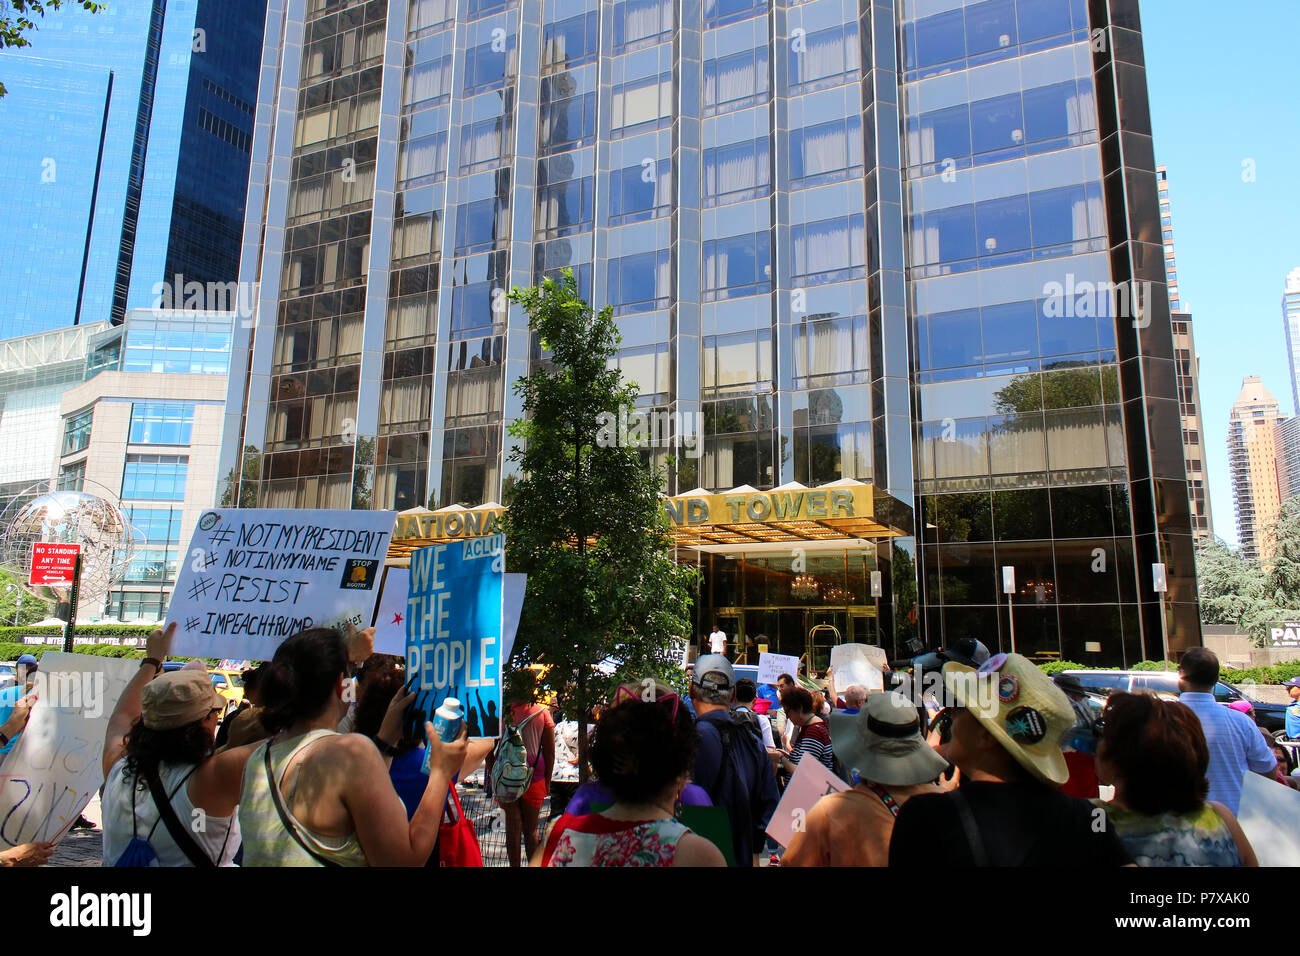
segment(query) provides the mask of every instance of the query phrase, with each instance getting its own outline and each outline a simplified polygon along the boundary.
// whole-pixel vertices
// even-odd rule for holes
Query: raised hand
[[[178,622],[173,621],[164,629],[155,629],[146,640],[146,657],[162,662],[166,660],[170,653]]]

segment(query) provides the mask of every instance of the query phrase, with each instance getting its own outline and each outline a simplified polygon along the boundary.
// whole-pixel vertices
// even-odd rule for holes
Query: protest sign
[[[375,630],[374,649],[376,653],[404,656],[406,648],[406,621],[410,574],[408,568],[390,567],[385,569],[381,591],[376,607],[373,623]]]
[[[176,655],[270,660],[283,639],[311,626],[335,626],[346,619],[363,625],[371,620],[379,581],[395,519],[395,512],[354,510],[231,509],[206,511],[201,515],[174,590],[166,621],[179,624],[172,650]]]
[[[415,706],[428,720],[446,697],[460,700],[472,737],[499,725],[502,703],[501,683],[503,648],[514,639],[504,633],[504,535],[493,535],[425,547],[412,553],[406,616],[407,632],[406,653],[408,674],[414,678]]]
[[[856,684],[865,687],[868,692],[883,690],[883,669],[888,663],[887,655],[882,648],[870,645],[852,643],[839,645],[831,648],[830,665],[834,672],[834,684],[836,692],[841,696],[847,688]]]
[[[139,661],[51,651],[43,655],[34,691],[39,695],[27,725],[0,769],[0,845],[7,848],[29,842],[61,840],[103,783],[102,752],[109,718],[124,688],[139,670]]]
[[[1300,832],[1294,823],[1300,816],[1300,792],[1256,773],[1248,772],[1244,776],[1242,793],[1237,818],[1257,856],[1260,866],[1300,866]]]
[[[406,643],[406,620],[410,575],[409,568],[389,567],[386,571],[374,619],[375,635],[374,649],[376,653],[404,656]],[[503,645],[500,656],[503,663],[509,660],[522,609],[527,574],[504,574],[503,593]]]
[[[841,792],[850,789],[849,785],[840,779],[815,758],[805,757],[798,764],[766,829],[767,834],[782,846],[788,846],[794,832],[803,830],[807,814],[817,801],[828,794]]]
[[[763,684],[776,684],[779,676],[784,673],[794,677],[798,676],[800,659],[796,656],[782,655],[771,653],[760,653],[758,667],[758,683]]]

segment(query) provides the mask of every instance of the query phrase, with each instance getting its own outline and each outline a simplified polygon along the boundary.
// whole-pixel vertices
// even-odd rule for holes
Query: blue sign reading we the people
[[[501,698],[504,543],[503,534],[426,547],[412,553],[408,597],[406,659],[412,689],[418,694],[413,709],[423,715],[413,729],[423,739],[423,719],[430,719],[443,700],[451,696],[461,702],[470,736],[497,736],[500,729]]]

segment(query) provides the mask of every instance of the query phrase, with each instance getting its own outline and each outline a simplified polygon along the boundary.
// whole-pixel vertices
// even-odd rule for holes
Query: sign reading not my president
[[[173,652],[182,656],[269,660],[283,639],[311,626],[335,626],[348,619],[360,627],[371,620],[396,513],[388,511],[261,509],[210,510],[202,514],[183,562],[166,620],[178,624]]]

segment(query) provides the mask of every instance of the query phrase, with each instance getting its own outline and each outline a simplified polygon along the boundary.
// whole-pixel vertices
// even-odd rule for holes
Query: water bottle
[[[444,743],[453,743],[459,738],[464,722],[464,712],[458,699],[447,697],[435,712],[433,721],[434,731]]]
[[[442,703],[434,713],[433,721],[434,733],[444,742],[449,743],[453,742],[459,738],[464,722],[463,715],[464,711],[457,699],[448,697]],[[430,771],[430,753],[427,749],[421,767],[421,772],[427,776]]]

